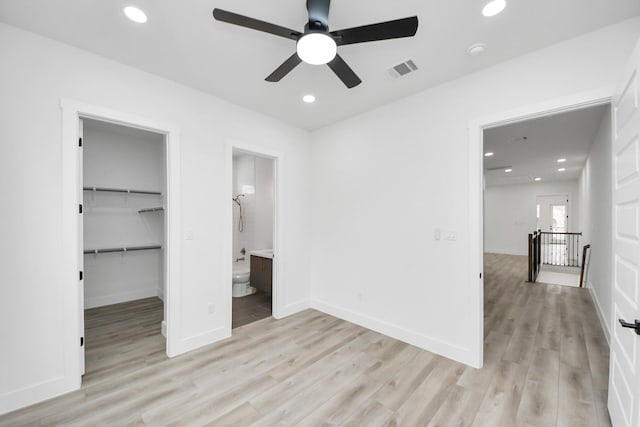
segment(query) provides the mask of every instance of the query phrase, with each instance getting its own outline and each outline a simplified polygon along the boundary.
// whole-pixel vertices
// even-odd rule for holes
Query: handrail
[[[582,232],[549,232],[539,231],[540,234],[551,234],[568,235],[582,235]]]
[[[150,246],[138,246],[130,247],[114,248],[92,249],[88,250],[84,250],[84,254],[92,254],[96,255],[102,253],[112,253],[121,252],[138,251],[147,250],[162,249],[162,245],[152,245]]]

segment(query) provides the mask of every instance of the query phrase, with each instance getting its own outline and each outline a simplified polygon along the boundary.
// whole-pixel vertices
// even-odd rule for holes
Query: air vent
[[[413,60],[407,60],[407,61],[394,66],[388,70],[389,73],[392,77],[397,78],[402,77],[410,73],[417,71],[418,67],[416,65]]]

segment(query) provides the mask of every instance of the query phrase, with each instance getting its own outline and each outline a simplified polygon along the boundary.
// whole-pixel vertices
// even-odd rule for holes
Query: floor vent
[[[394,66],[388,70],[389,73],[392,77],[397,78],[402,77],[410,73],[417,71],[418,68],[412,59]]]

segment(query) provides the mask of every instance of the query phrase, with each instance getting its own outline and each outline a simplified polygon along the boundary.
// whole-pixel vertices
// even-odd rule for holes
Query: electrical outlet
[[[208,306],[208,313],[211,315],[215,313],[215,305],[212,303],[211,302]]]
[[[185,232],[185,236],[186,240],[193,240],[194,238],[194,236],[193,229],[189,228],[187,228]]]
[[[445,233],[444,240],[451,241],[456,241],[457,239],[457,232],[453,230],[447,230]]]

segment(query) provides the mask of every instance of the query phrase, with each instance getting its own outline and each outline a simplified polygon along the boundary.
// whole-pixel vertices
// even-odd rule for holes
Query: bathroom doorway
[[[232,329],[233,329],[273,316],[274,273],[275,189],[275,159],[254,153],[233,148],[232,157],[232,197],[230,201],[233,210],[232,233],[232,276],[231,280],[232,294]]]

